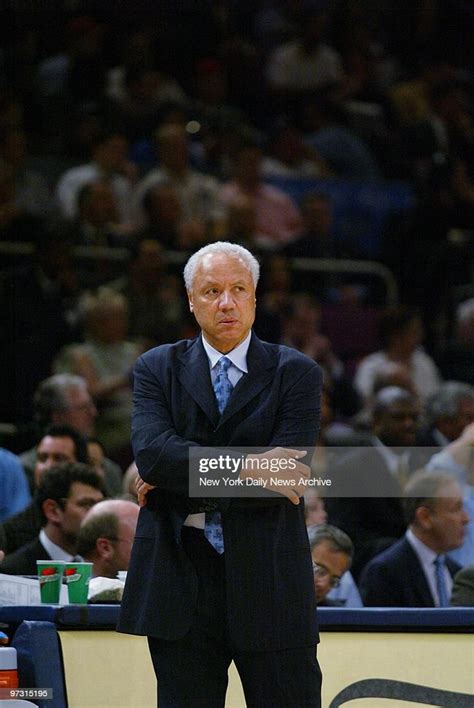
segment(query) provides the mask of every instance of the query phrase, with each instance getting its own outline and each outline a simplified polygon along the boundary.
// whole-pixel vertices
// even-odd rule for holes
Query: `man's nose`
[[[224,290],[221,294],[219,300],[219,307],[222,309],[226,309],[234,306],[234,300],[231,293],[228,291]]]

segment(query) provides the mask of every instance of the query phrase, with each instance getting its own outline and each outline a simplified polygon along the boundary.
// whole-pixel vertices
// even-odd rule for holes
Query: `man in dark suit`
[[[64,425],[52,425],[45,431],[36,448],[36,461],[34,471],[34,487],[37,488],[44,473],[53,466],[66,462],[75,462],[88,463],[88,457],[87,446],[84,438],[71,427]],[[33,501],[24,510],[6,520],[0,527],[0,548],[7,554],[11,554],[26,544],[35,539],[41,528],[43,520],[41,512],[37,504]]]
[[[415,445],[419,412],[419,405],[415,396],[408,391],[395,386],[391,386],[380,390],[375,396],[372,416],[373,420],[370,446],[357,448],[341,457],[331,471],[331,496],[325,499],[329,522],[345,531],[354,543],[355,554],[351,571],[356,579],[368,561],[403,535],[406,529],[401,501],[404,486],[410,472],[419,468],[430,456],[430,449],[418,451],[410,447]]]
[[[321,676],[314,649],[318,640],[312,566],[301,498],[310,469],[298,459],[306,454],[294,448],[308,448],[316,442],[319,421],[320,369],[312,360],[287,347],[262,342],[250,331],[255,318],[255,290],[259,273],[258,261],[245,249],[230,243],[213,243],[190,257],[184,273],[189,305],[203,331],[197,339],[159,347],[142,355],[135,368],[135,405],[132,428],[132,441],[140,477],[136,480],[141,509],[118,625],[120,631],[147,636],[157,679],[160,708],[175,706],[224,706],[228,667],[233,659],[240,674],[248,705],[319,707]],[[241,471],[240,480],[266,475],[273,498],[242,498],[198,499],[189,495],[189,450],[202,446],[230,452],[245,446],[271,449],[246,456],[261,467],[258,471]],[[276,473],[262,472],[262,467],[277,460],[287,460]],[[277,477],[289,486],[275,484]]]
[[[92,506],[104,498],[104,485],[98,474],[90,467],[81,463],[64,463],[48,470],[43,475],[35,498],[35,502],[43,520],[42,528],[36,538],[5,558],[1,566],[1,572],[16,575],[36,575],[36,560],[58,560],[71,561],[75,555],[77,536],[82,520]]]
[[[450,474],[420,471],[413,475],[405,490],[404,504],[406,516],[409,525],[405,537],[371,560],[362,573],[359,585],[365,606],[405,607],[423,607],[448,606],[452,588],[452,578],[459,569],[458,565],[444,555],[463,543],[468,516],[464,509],[462,491],[458,482]]]

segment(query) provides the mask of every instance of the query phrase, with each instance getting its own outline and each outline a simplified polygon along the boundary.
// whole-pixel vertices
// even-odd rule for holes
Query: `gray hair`
[[[307,531],[311,550],[323,542],[328,542],[334,552],[344,553],[352,560],[354,553],[354,547],[352,542],[348,535],[340,529],[334,526],[327,524],[308,526]]]
[[[434,424],[438,420],[442,418],[455,418],[459,412],[459,405],[462,400],[468,399],[474,401],[474,387],[468,384],[456,381],[447,381],[442,384],[437,393],[430,397],[427,404],[426,415],[430,424]]]
[[[415,520],[416,516],[416,511],[419,507],[424,506],[432,509],[437,499],[443,495],[439,494],[443,487],[453,482],[458,482],[456,478],[448,472],[444,471],[431,471],[424,469],[420,469],[411,476],[404,489],[403,506],[406,520],[408,525],[412,524]]]
[[[253,280],[254,286],[256,287],[259,279],[260,271],[260,266],[257,260],[250,251],[238,244],[229,242],[217,241],[201,248],[188,259],[183,272],[185,285],[187,292],[191,291],[196,271],[203,258],[208,255],[222,253],[233,258],[242,260],[249,270]]]
[[[456,310],[456,320],[458,324],[462,324],[468,321],[474,314],[474,298],[469,298],[469,299],[459,304]]]
[[[54,375],[40,382],[35,392],[33,401],[35,417],[39,424],[43,426],[49,425],[52,421],[52,417],[54,413],[66,411],[69,407],[68,393],[73,389],[83,389],[87,391],[88,388],[86,380],[80,376],[67,373]]]
[[[381,389],[376,393],[373,405],[372,413],[374,417],[380,416],[388,410],[394,403],[415,403],[417,399],[414,395],[405,389],[397,386],[388,386]]]

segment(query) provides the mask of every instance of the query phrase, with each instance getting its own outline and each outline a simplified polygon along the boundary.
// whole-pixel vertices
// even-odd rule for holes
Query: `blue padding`
[[[362,183],[338,180],[301,180],[277,177],[264,180],[283,190],[299,203],[308,192],[320,192],[330,197],[333,205],[333,224],[334,234],[337,242],[357,251],[360,258],[377,258],[381,252],[384,233],[391,216],[411,211],[415,204],[415,196],[413,188],[407,183],[395,181]]]
[[[0,607],[0,621],[8,623],[19,623],[25,619],[50,622],[57,622],[59,606],[55,605],[42,605],[20,606],[12,606],[14,605]]]
[[[425,628],[429,629],[457,628],[461,631],[471,632],[474,627],[474,608],[352,608],[342,608],[320,607],[318,611],[318,622],[321,629],[343,626],[355,631],[381,631],[388,627],[413,628],[414,631]]]
[[[18,657],[18,666],[20,687],[53,688],[53,700],[34,700],[40,708],[67,708],[67,702],[62,657],[59,640],[55,624],[51,622],[37,621],[23,621],[15,633],[12,644],[17,649]]]
[[[321,607],[318,611],[318,619],[321,629],[343,626],[354,631],[381,631],[384,627],[421,629],[426,628],[457,628],[461,631],[471,631],[474,626],[474,608],[343,608]],[[32,620],[47,620],[56,624],[57,628],[101,628],[114,630],[118,619],[119,605],[94,605],[36,606],[12,606],[0,607],[0,622],[19,623],[25,619]]]

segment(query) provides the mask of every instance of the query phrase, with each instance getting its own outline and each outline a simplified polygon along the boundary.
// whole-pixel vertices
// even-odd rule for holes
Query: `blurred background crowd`
[[[187,310],[181,271],[188,254],[212,240],[232,240],[250,248],[262,262],[255,329],[260,338],[296,347],[322,364],[325,376],[321,446],[366,444],[446,446],[459,438],[474,420],[474,82],[474,5],[466,0],[429,0],[406,4],[390,0],[200,0],[117,0],[113,4],[83,0],[10,1],[1,3],[0,16],[0,335],[2,374],[0,388],[0,444],[12,453],[32,452],[50,424],[67,424],[88,437],[114,485],[132,462],[129,440],[132,365],[137,355],[151,346],[194,335],[198,331]],[[329,509],[329,519],[353,533],[341,510]],[[403,532],[401,521],[388,535],[392,541]]]

